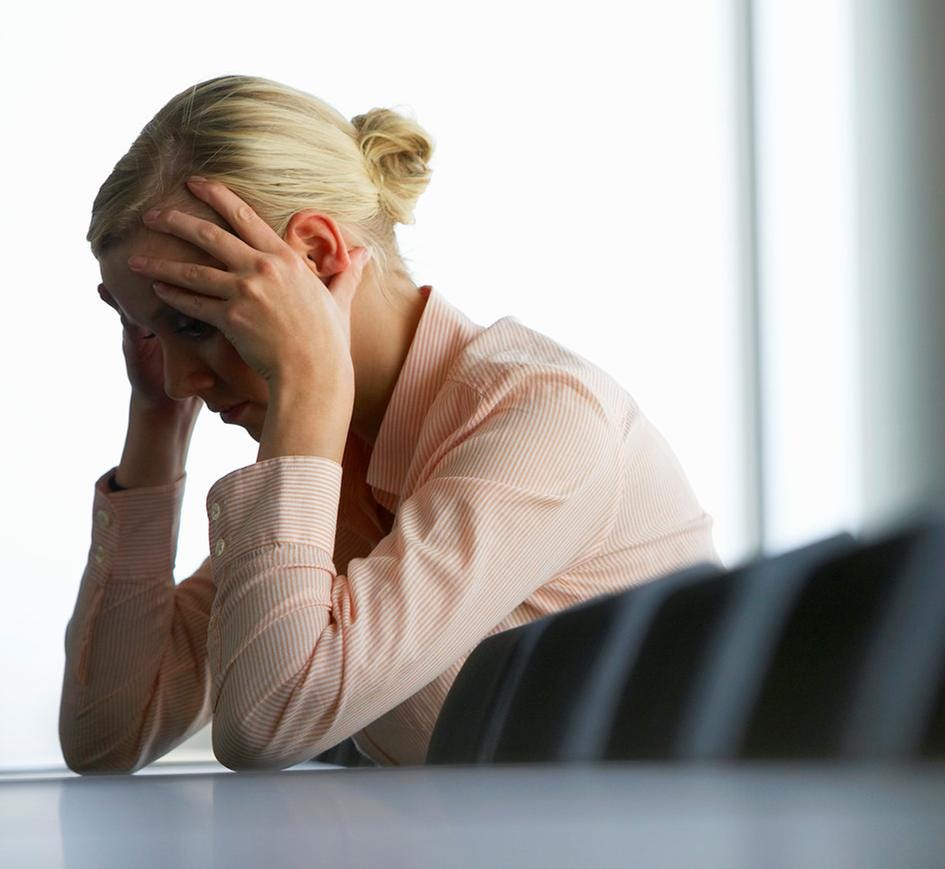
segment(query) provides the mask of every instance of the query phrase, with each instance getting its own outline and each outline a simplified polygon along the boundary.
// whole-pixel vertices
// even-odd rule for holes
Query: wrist
[[[284,455],[311,455],[329,458],[341,464],[353,410],[354,396],[353,384],[342,382],[326,385],[324,378],[307,382],[300,379],[270,381],[269,399],[257,461]]]
[[[317,412],[324,417],[335,419],[345,417],[350,421],[355,395],[353,371],[342,370],[337,372],[320,371],[316,373],[298,366],[289,373],[275,376],[269,379],[269,403],[288,409],[305,406]]]
[[[143,397],[132,392],[130,400],[130,412],[148,418],[158,424],[165,422],[169,424],[178,424],[182,421],[188,421],[196,418],[203,404],[201,400],[195,397],[183,400],[168,400],[157,401]]]
[[[196,399],[183,408],[157,407],[133,395],[130,403],[127,434],[120,462],[115,475],[117,484],[125,488],[138,488],[164,485],[179,479],[183,475],[193,429],[201,406]]]

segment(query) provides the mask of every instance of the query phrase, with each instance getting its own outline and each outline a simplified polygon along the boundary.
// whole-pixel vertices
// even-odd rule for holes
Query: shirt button
[[[215,548],[215,552],[216,556],[221,556],[225,548],[225,542],[222,538],[217,541]]]
[[[210,516],[213,521],[219,518],[221,511],[221,507],[219,502],[214,502],[211,506]]]
[[[99,526],[103,528],[108,528],[111,522],[111,518],[109,514],[104,510],[99,509],[96,515],[96,521]]]
[[[96,562],[100,564],[104,561],[106,556],[106,552],[105,548],[101,545],[97,545],[95,549],[94,555]]]

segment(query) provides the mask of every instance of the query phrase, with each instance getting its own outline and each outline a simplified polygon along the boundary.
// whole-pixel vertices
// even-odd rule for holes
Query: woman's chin
[[[252,439],[258,443],[260,441],[261,431],[259,430],[255,421],[246,419],[248,420],[234,420],[225,424],[238,428],[241,428],[249,434]]]
[[[245,420],[237,424],[242,428],[250,435],[252,439],[258,443],[260,439],[261,433],[258,429],[255,421],[249,420]]]

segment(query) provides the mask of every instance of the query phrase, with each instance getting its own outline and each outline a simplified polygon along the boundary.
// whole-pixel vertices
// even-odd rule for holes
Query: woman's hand
[[[181,400],[172,399],[165,393],[163,355],[160,343],[153,335],[147,336],[146,330],[133,325],[126,319],[114,298],[103,284],[98,284],[98,291],[101,299],[118,313],[123,327],[122,347],[128,377],[132,390],[132,397],[137,405],[146,410],[165,411],[172,415],[191,412],[198,413],[203,402],[196,398]]]
[[[202,249],[227,266],[227,272],[205,265],[150,258],[130,258],[129,268],[157,279],[156,294],[172,307],[193,318],[211,324],[227,338],[245,362],[274,387],[288,378],[305,379],[309,388],[350,389],[353,400],[354,374],[350,351],[351,305],[369,255],[363,247],[355,250],[349,267],[332,278],[327,288],[300,257],[245,202],[221,182],[188,180],[191,191],[223,216],[239,237],[208,221],[175,209],[143,216],[149,229],[175,235]]]

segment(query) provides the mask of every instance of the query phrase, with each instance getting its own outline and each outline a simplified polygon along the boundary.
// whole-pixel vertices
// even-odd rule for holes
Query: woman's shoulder
[[[518,393],[523,399],[539,391],[552,396],[557,391],[579,392],[591,403],[622,420],[628,412],[637,410],[634,399],[610,374],[588,359],[559,341],[524,324],[515,316],[505,316],[484,329],[468,343],[454,361],[447,379],[472,387],[483,398],[492,401],[513,399]]]

